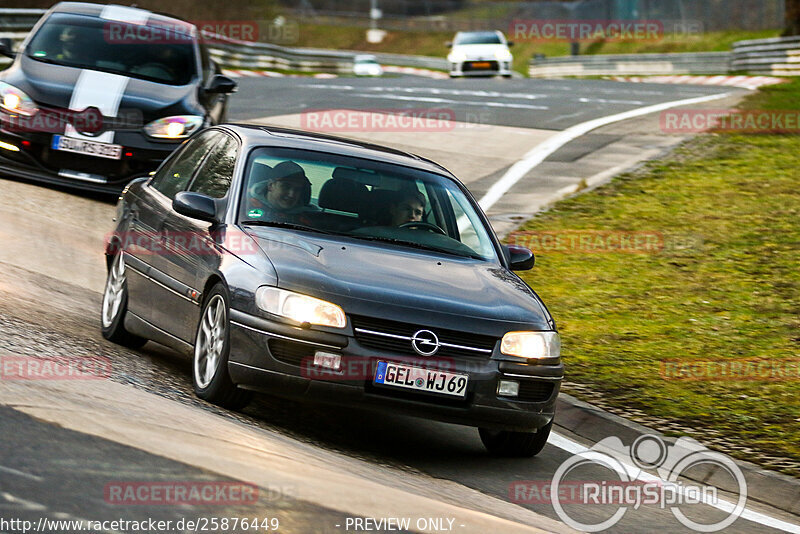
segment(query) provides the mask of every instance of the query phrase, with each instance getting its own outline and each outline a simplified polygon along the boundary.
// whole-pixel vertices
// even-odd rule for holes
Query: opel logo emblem
[[[438,337],[431,330],[419,330],[413,335],[411,343],[414,350],[419,354],[423,356],[430,356],[436,353],[440,346]]]

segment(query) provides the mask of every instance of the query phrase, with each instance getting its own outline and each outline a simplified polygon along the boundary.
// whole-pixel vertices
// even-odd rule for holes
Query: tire
[[[213,287],[204,300],[195,338],[192,366],[192,375],[195,394],[201,399],[228,409],[237,410],[243,409],[252,399],[252,392],[241,389],[232,382],[227,366],[230,350],[230,341],[229,300],[226,289],[223,284],[219,283]]]
[[[104,338],[114,343],[130,348],[136,349],[142,347],[148,340],[128,332],[124,327],[124,319],[127,312],[128,297],[127,282],[125,272],[125,265],[122,252],[118,252],[113,258],[107,276],[101,308],[101,330]]]
[[[531,457],[541,452],[547,442],[553,423],[552,419],[547,425],[541,428],[536,433],[491,430],[483,428],[479,429],[480,437],[485,447],[492,455],[504,457]]]

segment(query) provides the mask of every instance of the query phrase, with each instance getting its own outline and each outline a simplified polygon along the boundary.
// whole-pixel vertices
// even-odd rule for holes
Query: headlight
[[[467,58],[465,53],[460,51],[452,51],[447,58],[449,62],[453,63],[457,63],[461,62],[466,61]]]
[[[495,52],[495,56],[497,60],[502,61],[511,61],[512,59],[512,55],[509,50],[505,49],[497,49]]]
[[[203,121],[203,117],[194,115],[183,115],[181,116],[172,116],[159,119],[151,122],[144,127],[144,131],[148,136],[156,138],[173,139],[179,139],[188,137],[202,125]]]
[[[260,287],[256,293],[256,303],[259,308],[269,313],[280,316],[302,323],[342,328],[346,327],[346,318],[342,308],[332,303],[305,295],[273,287]]]
[[[541,332],[534,332],[522,331],[520,332],[510,332],[505,334],[502,340],[501,347],[501,353],[508,355],[531,359],[539,359],[556,358],[560,357],[560,350],[561,346],[559,333],[553,331]]]
[[[19,89],[5,82],[0,82],[0,108],[8,112],[26,116],[30,116],[34,115],[39,111],[34,102],[29,96]]]

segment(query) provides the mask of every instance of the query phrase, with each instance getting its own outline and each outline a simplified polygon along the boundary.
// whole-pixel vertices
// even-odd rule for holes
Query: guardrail
[[[786,38],[779,38],[739,41],[733,44],[733,56],[731,67],[733,71],[741,71],[756,74],[782,76],[795,76],[800,75],[800,37],[788,37]]]
[[[534,58],[529,65],[529,76],[542,78],[568,76],[638,75],[701,74],[719,74],[728,72],[732,54],[728,52],[709,52],[703,53],[637,54],[571,56],[550,58]]]

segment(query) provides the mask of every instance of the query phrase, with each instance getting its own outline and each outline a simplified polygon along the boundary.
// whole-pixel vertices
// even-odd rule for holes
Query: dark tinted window
[[[191,191],[205,194],[213,198],[223,198],[229,190],[233,175],[237,151],[237,142],[230,136],[223,134],[217,138],[211,151],[196,176],[190,188]]]
[[[98,70],[171,85],[184,85],[190,83],[197,71],[194,30],[191,25],[178,21],[172,22],[159,20],[143,25],[129,24],[91,16],[57,13],[50,16],[28,45],[26,51],[28,56],[38,61]]]
[[[156,174],[151,183],[153,187],[169,198],[173,198],[176,193],[185,189],[195,170],[218,138],[220,134],[213,132],[207,132],[189,141],[172,160],[167,162]]]
[[[497,33],[493,32],[469,32],[460,34],[456,38],[454,44],[456,45],[479,44],[501,44],[503,42]]]

